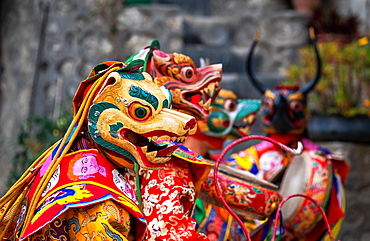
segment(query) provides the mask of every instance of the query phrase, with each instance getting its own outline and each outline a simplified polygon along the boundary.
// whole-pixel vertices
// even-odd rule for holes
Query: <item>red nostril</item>
[[[187,122],[185,126],[186,131],[188,129],[193,129],[194,128],[196,124],[196,120],[193,118]]]
[[[228,127],[230,124],[230,122],[228,121],[224,121],[223,124],[224,127]]]

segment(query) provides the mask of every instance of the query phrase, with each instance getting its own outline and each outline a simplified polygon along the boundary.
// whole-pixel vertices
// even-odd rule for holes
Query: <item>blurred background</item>
[[[160,41],[162,50],[169,53],[177,52],[189,55],[199,67],[200,57],[207,58],[211,64],[223,63],[223,78],[221,86],[232,90],[241,98],[262,98],[249,82],[245,72],[245,60],[256,30],[260,31],[261,38],[256,50],[253,64],[256,75],[265,85],[271,87],[277,84],[302,84],[314,75],[316,70],[312,48],[309,44],[308,26],[314,26],[323,60],[323,77],[310,96],[309,110],[311,115],[309,128],[312,139],[336,153],[345,156],[352,168],[346,184],[347,196],[347,212],[339,239],[344,241],[355,240],[370,240],[370,225],[366,224],[366,217],[370,217],[370,176],[367,172],[370,165],[370,53],[368,39],[370,32],[370,0],[125,0],[1,0],[0,50],[0,193],[4,193],[30,163],[49,146],[62,136],[72,117],[71,100],[78,85],[95,65],[106,60],[125,60],[155,39]],[[263,134],[258,121],[253,128],[253,134]],[[246,148],[240,145],[236,150]]]

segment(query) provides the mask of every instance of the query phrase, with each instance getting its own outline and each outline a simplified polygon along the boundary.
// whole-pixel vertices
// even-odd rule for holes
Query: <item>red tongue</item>
[[[173,153],[180,145],[179,143],[178,145],[174,145],[163,149],[157,152],[157,156],[167,156]]]
[[[191,103],[199,103],[201,99],[201,95],[197,95],[199,94],[195,95],[192,97]]]

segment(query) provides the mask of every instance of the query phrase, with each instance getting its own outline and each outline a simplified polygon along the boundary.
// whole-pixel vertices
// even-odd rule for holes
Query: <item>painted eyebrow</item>
[[[153,106],[156,111],[158,108],[159,102],[156,96],[153,95],[147,91],[138,86],[134,85],[131,85],[129,92],[130,96],[134,97],[139,98],[146,101]]]

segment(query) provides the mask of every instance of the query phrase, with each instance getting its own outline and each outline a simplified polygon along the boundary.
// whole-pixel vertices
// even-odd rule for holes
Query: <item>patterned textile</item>
[[[143,213],[148,223],[148,231],[146,239],[150,241],[157,240],[165,240],[169,241],[174,240],[209,240],[202,234],[195,233],[195,220],[191,218],[197,193],[198,193],[201,182],[207,178],[209,171],[209,164],[204,162],[200,162],[200,158],[182,145],[181,148],[177,149],[172,160],[166,163],[164,169],[154,170],[141,170],[141,180],[143,209]],[[181,156],[181,159],[175,156]]]
[[[139,183],[138,168],[149,169],[161,169],[167,161],[172,159],[172,153],[178,146],[156,144],[157,139],[175,140],[182,143],[197,130],[195,117],[172,110],[170,90],[156,86],[149,74],[139,70],[144,65],[144,60],[134,60],[128,63],[110,61],[97,65],[80,85],[73,100],[74,110],[73,119],[63,138],[52,146],[42,154],[0,200],[0,240],[140,240],[145,239],[147,224],[140,205],[140,184],[134,189],[134,183],[129,182],[135,177],[135,183]],[[184,187],[195,194],[198,169],[202,177],[206,168],[195,168],[194,176],[190,169],[192,165],[183,160],[185,168],[193,175],[178,176],[183,179]],[[191,196],[180,205],[187,208],[184,213],[190,213],[195,197]],[[176,227],[181,234],[182,226]],[[219,70],[216,79],[220,79]],[[191,230],[195,226],[188,225]]]
[[[155,170],[141,170],[141,188],[143,203],[142,214],[132,184],[133,177],[126,172],[119,171],[95,149],[77,151],[66,155],[53,175],[45,190],[34,218],[23,236],[23,240],[61,240],[65,241],[74,240],[141,240],[148,229],[145,240],[209,240],[203,235],[195,232],[196,221],[191,218],[197,193],[201,183],[208,176],[210,164],[183,146],[175,152],[178,157],[173,156],[171,161],[167,163],[163,169]],[[46,172],[48,161],[43,168],[38,169],[37,176],[33,183],[37,183]],[[19,227],[23,222],[21,214],[14,225]],[[29,195],[30,200],[36,190],[31,188]]]
[[[234,219],[231,215],[226,209],[210,204],[198,199],[196,204],[196,208],[193,216],[197,221],[197,232],[201,232],[205,233],[210,241],[224,240],[233,241],[239,241],[246,240],[242,230],[239,225]],[[248,228],[250,224],[245,223]]]
[[[31,237],[36,240],[44,240],[40,237],[73,240],[82,240],[78,237],[101,235],[106,234],[107,239],[112,238],[111,240],[126,240],[132,237],[130,225],[135,225],[135,230],[136,238],[140,238],[144,236],[145,232],[145,220],[139,207],[135,192],[128,181],[129,177],[127,173],[121,173],[95,149],[83,150],[66,155],[53,175],[41,196],[42,198],[37,209],[34,217],[24,233],[23,238]],[[41,168],[34,182],[36,184],[44,174],[43,168]],[[31,199],[36,189],[32,187],[27,198]],[[23,220],[21,214],[19,220]]]
[[[282,167],[290,163],[293,156],[290,154],[283,151],[271,143],[264,141],[247,149],[231,155],[227,161],[229,165],[242,169],[247,170],[266,180],[271,180],[278,174]],[[334,227],[340,226],[344,215],[345,207],[345,198],[342,194],[344,191],[342,186],[348,174],[348,167],[345,161],[339,160],[331,159],[331,163],[333,166],[334,173],[330,176],[333,180],[333,184],[330,191],[328,203],[324,209],[326,212],[329,223]],[[322,218],[315,226],[308,236],[301,240],[310,240],[315,241],[326,240],[324,235],[327,235],[326,226]],[[303,144],[305,151],[318,151],[327,155],[331,154],[329,151],[323,148],[306,138],[302,138],[298,140]],[[270,219],[270,222],[266,222],[263,229],[251,240],[265,240],[266,236],[268,232],[265,230],[271,230],[273,223]],[[290,144],[292,140],[287,136],[280,138],[274,138],[284,144]],[[285,235],[289,236],[291,231],[289,228],[285,227]],[[265,235],[260,235],[262,231]],[[335,234],[336,236],[338,231],[337,230]]]
[[[265,180],[269,180],[282,169],[283,166],[287,165],[291,157],[291,154],[285,152],[271,143],[266,141],[264,141],[254,146],[252,146],[246,149],[233,154],[227,159],[227,162],[230,166],[249,171],[259,177]]]
[[[51,223],[31,236],[28,240],[35,241],[45,240],[56,241],[89,240],[123,241],[127,241],[135,240],[135,238],[131,232],[132,217],[130,215],[121,205],[113,201],[109,200],[107,201],[85,207],[69,209],[68,211],[59,216]]]

